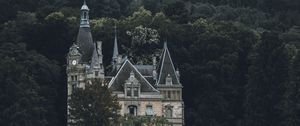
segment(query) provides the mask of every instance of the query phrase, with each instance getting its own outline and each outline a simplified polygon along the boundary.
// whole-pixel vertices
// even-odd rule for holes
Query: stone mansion
[[[160,57],[153,56],[152,60],[152,64],[146,65],[135,64],[128,59],[123,55],[119,54],[117,36],[115,33],[112,61],[111,62],[112,68],[109,72],[105,71],[103,63],[102,42],[98,41],[94,42],[91,32],[89,22],[89,9],[85,2],[81,8],[81,17],[79,29],[76,42],[71,46],[67,55],[67,67],[66,71],[67,75],[67,84],[68,96],[71,96],[73,88],[83,88],[88,81],[94,78],[98,78],[104,80],[110,90],[112,90],[113,94],[117,95],[119,103],[121,107],[120,113],[121,115],[130,114],[134,116],[149,116],[153,115],[165,117],[173,126],[184,126],[184,103],[182,99],[182,90],[183,86],[180,82],[180,76],[179,71],[175,69],[171,56],[166,43],[165,43],[162,51]]]

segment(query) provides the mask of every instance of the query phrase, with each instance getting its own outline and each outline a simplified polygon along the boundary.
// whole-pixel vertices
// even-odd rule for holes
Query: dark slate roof
[[[143,76],[152,76],[153,69],[153,65],[134,65]]]
[[[166,77],[167,77],[169,73],[172,79],[172,84],[175,85],[179,85],[180,83],[178,77],[177,77],[175,69],[168,49],[166,43],[165,43],[159,66],[159,76],[157,85],[165,85],[166,81]]]
[[[109,84],[110,80],[111,82],[112,77],[109,76],[108,78],[107,75],[104,79],[104,84]]]
[[[152,76],[145,76],[147,77],[144,76],[151,85],[155,86],[156,82]]]
[[[88,27],[80,27],[79,30],[77,38],[77,40],[76,40],[79,46],[79,48],[83,55],[82,54],[82,58],[81,61],[84,62],[89,62],[91,59],[93,52],[94,48],[93,43],[93,41],[90,28]]]
[[[135,77],[139,82],[141,85],[141,92],[158,92],[141,74],[134,66],[129,60],[125,60],[125,61],[114,78],[110,81],[109,86],[109,88],[113,90],[114,91],[119,91],[123,92],[124,90],[124,86],[126,79],[127,81],[130,76],[130,73],[133,72],[135,76]]]

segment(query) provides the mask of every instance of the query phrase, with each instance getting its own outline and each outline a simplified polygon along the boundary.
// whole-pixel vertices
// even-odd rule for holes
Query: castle
[[[175,70],[171,56],[166,43],[165,43],[158,62],[156,57],[154,56],[150,65],[135,65],[128,59],[119,54],[118,47],[117,35],[115,35],[112,62],[112,75],[106,74],[103,64],[102,43],[101,41],[94,42],[92,36],[89,23],[89,9],[85,2],[81,8],[81,17],[79,30],[76,42],[71,46],[67,55],[67,67],[66,71],[67,75],[67,83],[68,97],[71,95],[74,88],[84,88],[85,84],[89,82],[92,79],[96,78],[104,80],[108,84],[108,88],[112,90],[113,94],[117,95],[119,103],[121,106],[120,115],[130,114],[134,116],[138,116],[142,115],[149,116],[155,115],[164,117],[174,126],[180,126],[184,125],[184,103],[182,99],[182,90],[183,86],[180,82],[180,78],[179,71]]]

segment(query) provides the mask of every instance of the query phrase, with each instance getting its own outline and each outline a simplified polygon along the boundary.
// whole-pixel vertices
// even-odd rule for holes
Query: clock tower
[[[80,25],[76,41],[74,43],[69,49],[69,51],[66,57],[67,91],[68,96],[67,100],[71,100],[71,94],[74,93],[74,89],[79,88],[84,89],[86,85],[92,84],[92,81],[98,81],[98,84],[106,84],[108,87],[116,97],[121,107],[121,110],[117,112],[121,115],[144,116],[152,116],[154,115],[166,118],[172,126],[184,126],[184,103],[182,97],[182,89],[183,87],[180,81],[180,75],[178,70],[176,70],[166,43],[165,43],[158,62],[156,61],[157,55],[154,55],[152,64],[135,64],[128,59],[126,55],[120,54],[118,50],[117,31],[115,24],[115,35],[111,68],[109,74],[105,74],[104,67],[102,49],[102,41],[93,41],[89,21],[89,9],[85,2],[84,3],[81,8],[81,16]],[[67,122],[69,126],[74,124],[77,120],[69,112],[73,112],[69,102],[67,103],[68,117]]]
[[[79,48],[78,45],[74,44],[70,47],[69,52],[67,56],[67,68],[68,84],[68,94],[69,96],[72,92],[74,88],[79,86],[79,77],[78,79],[79,75],[78,70],[79,64],[77,63],[79,63],[82,56],[83,55],[79,52]]]

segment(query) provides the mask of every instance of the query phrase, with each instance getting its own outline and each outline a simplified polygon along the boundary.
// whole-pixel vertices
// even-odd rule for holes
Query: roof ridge
[[[110,88],[113,84],[113,83],[119,75],[121,70],[123,69],[126,63],[130,63],[129,64],[134,70],[134,71],[138,73],[138,74],[141,78],[142,79],[153,89],[153,91],[159,92],[157,89],[152,86],[149,82],[138,70],[128,59],[126,59],[123,64],[120,68],[115,76],[114,78],[113,76],[113,78],[108,85],[109,85],[108,88]]]

